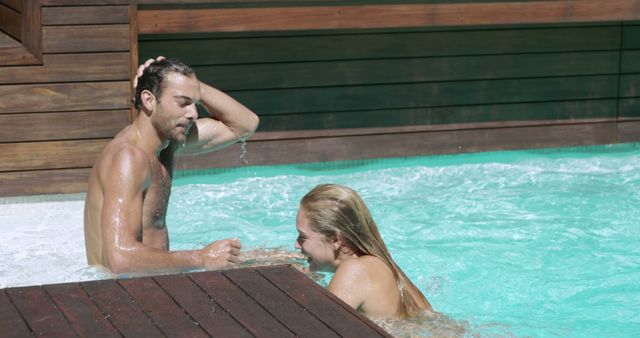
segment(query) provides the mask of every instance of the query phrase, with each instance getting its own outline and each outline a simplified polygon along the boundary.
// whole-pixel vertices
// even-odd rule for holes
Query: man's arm
[[[149,164],[146,155],[140,150],[129,146],[115,154],[107,167],[102,170],[101,184],[104,192],[104,198],[101,217],[102,250],[103,264],[114,273],[121,273],[138,271],[167,270],[183,271],[195,268],[223,268],[239,254],[239,242],[232,240],[217,241],[201,250],[168,251],[147,246],[141,242],[142,232],[143,193],[150,183]]]
[[[223,148],[236,142],[241,139],[245,139],[252,135],[256,129],[259,123],[259,117],[249,109],[228,95],[200,81],[201,102],[210,114],[211,118],[201,118],[197,120],[191,128],[188,135],[186,147],[179,150],[183,153],[201,153],[214,151]]]

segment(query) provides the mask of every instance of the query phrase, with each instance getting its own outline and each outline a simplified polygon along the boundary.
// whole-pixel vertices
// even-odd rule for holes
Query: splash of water
[[[247,144],[245,139],[241,138],[239,138],[241,147],[241,151],[240,158],[244,165],[248,165],[247,154]]]

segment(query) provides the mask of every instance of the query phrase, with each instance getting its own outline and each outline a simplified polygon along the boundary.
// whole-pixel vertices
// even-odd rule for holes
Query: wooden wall
[[[196,34],[139,35],[139,52],[141,60],[156,55],[179,56],[194,66],[200,78],[227,92],[257,112],[261,118],[259,132],[249,141],[248,156],[249,164],[265,164],[404,156],[489,150],[600,144],[639,140],[636,121],[640,118],[638,95],[640,23],[606,22],[583,24],[452,27],[421,29],[350,30]],[[186,157],[177,163],[182,169],[241,165],[239,146],[206,156]]]
[[[525,148],[640,141],[640,20],[640,0],[485,1],[481,0],[287,0],[278,2],[259,0],[0,0],[0,196],[76,192],[85,191],[89,171],[100,149],[132,118],[130,78],[139,61],[159,55],[181,57],[193,65],[201,78],[230,93],[258,113],[263,121],[247,147],[249,164],[271,164]],[[221,167],[242,165],[239,145],[206,156],[180,158],[178,169]],[[7,10],[14,18],[7,21]]]
[[[130,6],[113,1],[95,1],[96,6],[76,4],[72,1],[54,0],[41,0],[42,39],[41,64],[5,67],[0,70],[0,196],[32,194],[77,192],[85,190],[89,170],[103,145],[129,122],[131,60],[136,57],[132,51],[130,26],[132,14]]]

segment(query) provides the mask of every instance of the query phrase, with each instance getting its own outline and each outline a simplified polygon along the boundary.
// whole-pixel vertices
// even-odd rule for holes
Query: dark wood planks
[[[387,59],[355,60],[245,64],[237,65],[206,65],[193,67],[201,78],[215,79],[216,85],[227,90],[248,90],[268,87],[280,89],[301,87],[338,86],[373,84],[482,80],[508,78],[555,77],[578,75],[614,74],[618,71],[619,59],[619,51],[571,52],[536,54],[516,54],[442,57],[407,57]],[[639,54],[635,53],[627,55],[629,68]],[[238,76],[243,74],[251,74],[251,76]]]
[[[222,307],[251,333],[258,337],[293,337],[296,335],[281,322],[268,314],[269,312],[252,299],[246,296],[245,292],[238,286],[221,274],[206,275],[202,274],[193,274],[189,277],[196,283],[218,304]]]
[[[77,192],[86,190],[88,173],[98,153],[110,138],[129,123],[131,63],[130,1],[105,3],[100,1],[70,3],[63,1],[53,6],[42,1],[26,0],[21,2],[25,36],[21,48],[30,52],[21,54],[0,49],[0,63],[13,65],[0,69],[0,147],[8,152],[2,160],[5,164],[0,175],[3,181],[0,194],[7,195],[46,193]]]
[[[37,336],[47,335],[61,337],[78,337],[77,334],[64,316],[59,310],[46,293],[44,289],[38,287],[34,288],[26,287],[21,288],[7,289],[6,293],[19,311],[31,330]]]
[[[445,127],[438,130],[385,132],[380,129],[368,134],[366,128],[360,133],[349,133],[332,136],[333,130],[323,130],[320,134],[316,131],[298,134],[293,139],[281,134],[277,137],[260,140],[249,141],[247,145],[248,152],[246,157],[250,165],[282,164],[300,162],[317,162],[394,157],[419,156],[427,154],[441,154],[486,151],[586,145],[618,143],[616,121],[607,122],[589,121],[584,123],[560,124],[548,121],[545,123],[512,125],[507,126],[496,124],[488,125],[474,124],[465,128],[464,124]],[[201,169],[215,167],[228,167],[244,165],[240,157],[242,151],[238,144],[212,154],[197,156],[183,156],[178,162],[178,169]]]
[[[123,336],[139,337],[148,336],[164,336],[163,332],[157,327],[149,316],[145,312],[141,311],[139,306],[123,288],[114,280],[103,280],[105,281],[90,282],[82,283],[82,287],[88,294],[102,313],[106,314],[110,321]]]
[[[290,266],[281,265],[221,271],[70,283],[5,289],[0,291],[0,331],[7,337],[25,337],[35,335],[72,337],[77,336],[124,337],[153,336],[182,337],[319,337],[392,337],[383,330]]]
[[[318,335],[324,337],[339,337],[335,331],[316,318],[306,313],[305,308],[296,303],[296,302],[257,272],[253,270],[243,271],[235,270],[225,271],[224,275],[237,285],[253,299],[259,303],[277,319],[299,336],[309,336]]]
[[[45,285],[43,288],[54,302],[60,311],[68,320],[70,324],[73,328],[80,336],[85,337],[93,336],[98,337],[121,337],[104,313],[100,311],[80,285],[76,283],[67,284]]]
[[[621,29],[619,23],[600,26],[564,27],[553,26],[547,27],[527,28],[512,26],[495,29],[478,28],[464,30],[363,32],[328,32],[324,34],[306,34],[302,33],[285,36],[264,33],[245,36],[201,34],[184,39],[182,35],[162,35],[158,37],[141,35],[139,44],[141,60],[171,51],[170,55],[184,59],[194,66],[232,64],[252,64],[282,62],[300,62],[338,60],[428,57],[443,56],[448,57],[469,55],[473,56],[486,55],[589,51],[616,51],[620,49]]]
[[[130,51],[130,40],[129,25],[123,24],[121,25],[90,25],[68,26],[47,26],[43,27],[43,51],[46,53],[66,53],[89,52],[113,52]]]
[[[129,280],[122,280],[118,282],[127,292],[139,306],[145,309],[145,313],[152,319],[154,323],[165,335],[175,337],[179,336],[188,337],[209,337],[209,335],[199,326],[197,322],[193,319],[152,279],[131,279]]]
[[[92,166],[98,154],[103,148],[109,140],[107,139],[92,139],[88,140],[81,140],[34,142],[6,143],[0,143],[0,172],[9,171],[32,170],[57,169],[78,168],[87,168]]]
[[[237,321],[222,307],[217,303],[203,290],[189,278],[185,275],[166,275],[154,277],[154,279],[167,293],[171,294],[172,297],[207,333],[214,337],[245,338],[254,336],[248,330]]]
[[[70,6],[66,7],[43,7],[43,25],[50,26],[56,25],[83,24],[87,25],[110,24],[129,24],[129,6]]]
[[[0,326],[3,330],[3,336],[8,338],[21,337],[26,337],[32,335],[31,331],[23,320],[20,314],[4,291],[0,291]]]
[[[86,191],[90,168],[82,168],[78,169],[58,169],[30,170],[26,171],[22,170],[9,172],[0,172],[0,180],[2,183],[0,186],[0,196],[13,196],[64,193],[74,193]]]
[[[0,110],[4,113],[25,113],[59,111],[80,110],[125,109],[130,106],[130,82],[116,81],[118,82],[93,82],[71,83],[39,84],[16,85],[10,86],[0,86],[0,97],[6,97],[0,101]]]
[[[330,327],[342,337],[367,337],[379,335],[387,336],[388,334],[368,320],[362,320],[355,323],[344,318],[348,318],[359,317],[355,310],[349,306],[339,301],[335,302],[321,302],[319,298],[315,297],[309,297],[309,293],[303,286],[310,288],[314,288],[325,294],[329,298],[336,300],[338,298],[316,284],[309,283],[309,280],[303,276],[290,269],[263,268],[258,272],[275,285],[276,285],[289,297],[314,314],[317,318]],[[339,312],[341,316],[336,316]]]
[[[344,6],[282,7],[252,8],[180,9],[155,9],[138,11],[139,31],[144,34],[198,32],[276,31],[286,30],[387,28],[437,26],[502,24],[582,22],[636,20],[640,19],[640,3],[636,0],[612,0],[605,2],[597,0],[587,0],[573,1],[488,2],[484,3],[452,3]]]
[[[22,14],[9,6],[4,4],[0,3],[0,29],[8,34],[18,41],[22,41]]]
[[[105,110],[99,111],[53,112],[13,114],[0,114],[0,142],[20,142],[43,141],[78,139],[110,138],[116,135],[129,121],[129,110]]]
[[[81,82],[90,82],[125,80],[128,79],[129,73],[128,63],[129,53],[93,53],[71,54],[63,54],[43,55],[43,65],[33,66],[17,66],[4,68],[0,74],[0,85],[8,84]]]

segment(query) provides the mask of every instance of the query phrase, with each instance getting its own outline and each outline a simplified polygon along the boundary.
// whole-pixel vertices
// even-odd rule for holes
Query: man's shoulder
[[[138,167],[146,167],[149,162],[149,156],[139,147],[131,143],[116,139],[115,139],[107,144],[99,156],[97,165],[101,168],[106,166],[111,168],[124,166],[127,167],[131,166]]]

